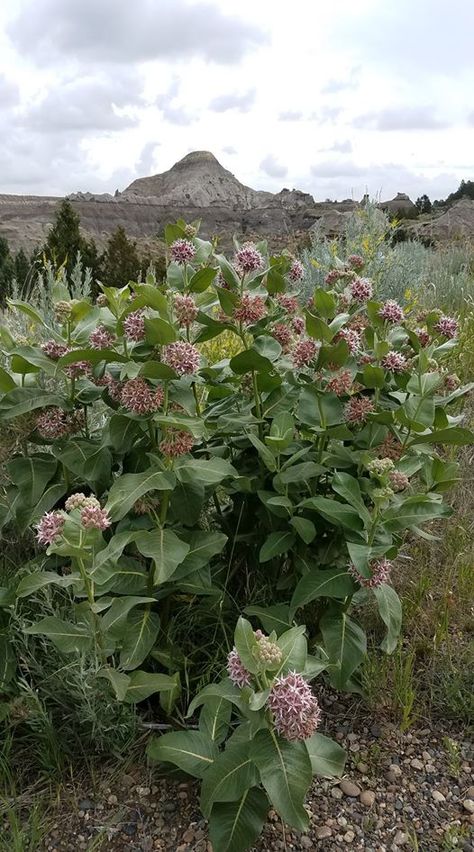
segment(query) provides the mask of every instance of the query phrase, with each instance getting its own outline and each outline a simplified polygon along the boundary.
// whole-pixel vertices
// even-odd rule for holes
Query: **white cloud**
[[[285,177],[288,172],[288,168],[285,166],[279,163],[273,154],[268,154],[260,163],[260,167],[268,176],[273,177]]]
[[[366,113],[356,117],[353,121],[353,125],[358,128],[365,128],[382,131],[392,131],[433,130],[442,129],[448,126],[448,122],[438,118],[434,107],[426,106],[402,106]]]
[[[226,112],[230,110],[236,110],[244,113],[249,112],[255,101],[256,91],[254,88],[244,93],[232,93],[222,94],[212,99],[209,105],[209,109],[218,113]]]

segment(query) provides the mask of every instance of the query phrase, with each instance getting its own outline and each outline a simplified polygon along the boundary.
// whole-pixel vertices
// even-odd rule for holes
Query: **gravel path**
[[[349,757],[344,778],[336,781],[316,780],[307,801],[312,820],[308,834],[301,835],[284,826],[273,811],[255,852],[272,852],[276,850],[326,850],[332,852],[348,849],[381,852],[388,850],[460,850],[472,852],[474,827],[474,785],[471,744],[461,732],[442,732],[432,727],[418,728],[404,734],[388,722],[368,726],[354,713],[349,723],[346,709],[333,698],[329,714],[329,731],[348,749]],[[213,852],[207,839],[206,824],[199,813],[197,789],[193,783],[172,783],[158,779],[143,765],[114,776],[104,770],[104,776],[73,790],[66,787],[51,830],[42,849],[47,850],[95,850],[143,852]]]

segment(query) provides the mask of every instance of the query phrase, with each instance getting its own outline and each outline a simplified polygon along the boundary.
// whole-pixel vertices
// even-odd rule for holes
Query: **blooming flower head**
[[[340,340],[345,340],[348,346],[350,354],[356,354],[360,350],[361,344],[361,337],[360,333],[356,330],[351,328],[342,328],[336,335],[334,339],[336,342]]]
[[[171,244],[170,249],[170,255],[173,261],[182,265],[189,263],[194,259],[197,250],[191,241],[184,239],[178,239]]]
[[[97,529],[102,531],[108,528],[111,524],[111,520],[106,510],[100,508],[100,505],[86,505],[81,512],[81,520],[82,526],[86,529]]]
[[[71,433],[74,429],[73,419],[70,414],[66,413],[63,409],[56,407],[51,407],[40,413],[36,418],[36,428],[42,438],[49,439],[54,439],[63,437]]]
[[[247,325],[251,325],[257,322],[263,318],[267,312],[264,298],[260,296],[252,296],[249,292],[245,292],[240,301],[233,311],[233,318]]]
[[[394,300],[387,300],[381,307],[378,313],[380,317],[388,322],[393,323],[397,323],[404,319],[404,313],[402,307]]]
[[[70,378],[77,378],[83,375],[89,376],[92,371],[92,366],[90,362],[86,360],[79,360],[65,367],[64,370],[65,374]]]
[[[394,470],[394,465],[393,460],[388,457],[380,458],[374,459],[369,462],[368,466],[369,473],[379,478],[384,476]]]
[[[106,329],[103,325],[99,325],[90,335],[89,340],[91,347],[95,349],[105,349],[113,345],[116,339],[114,335]]]
[[[285,352],[286,352],[291,344],[293,338],[292,331],[291,327],[284,323],[276,323],[271,329],[271,333],[274,338],[279,342]]]
[[[371,575],[369,578],[363,577],[352,563],[348,567],[348,571],[361,586],[368,588],[376,588],[385,583],[389,579],[392,567],[392,563],[385,558],[380,560],[372,561],[369,565]]]
[[[394,435],[390,434],[389,433],[377,450],[380,457],[387,457],[395,461],[399,460],[403,454],[403,450],[402,445]]]
[[[86,496],[83,492],[78,492],[73,494],[68,497],[65,503],[65,508],[68,512],[79,508],[83,508],[86,506],[91,506],[100,507],[100,504],[96,497],[92,496]]]
[[[350,285],[350,291],[353,299],[359,302],[365,302],[371,298],[373,294],[373,287],[368,278],[355,278]]]
[[[227,670],[231,681],[240,688],[251,685],[251,675],[243,665],[235,646],[232,651],[228,654],[227,661]]]
[[[305,328],[305,322],[303,317],[297,316],[292,318],[291,325],[293,330],[295,334],[300,335],[304,332]]]
[[[343,311],[350,307],[352,300],[352,295],[349,290],[344,290],[346,291],[336,294],[338,310],[339,309]]]
[[[439,319],[435,326],[435,330],[437,331],[445,337],[449,339],[452,339],[456,337],[458,332],[458,322],[455,318],[443,315]]]
[[[193,344],[185,341],[179,341],[171,343],[164,347],[162,359],[164,363],[173,369],[179,375],[191,375],[197,371],[199,367],[201,358],[199,351]]]
[[[391,371],[395,373],[399,373],[403,372],[407,369],[408,365],[406,358],[401,354],[397,352],[392,350],[387,353],[382,360],[381,363],[384,368]]]
[[[374,405],[371,399],[366,396],[352,396],[346,404],[344,408],[344,415],[346,422],[355,424],[365,422],[368,415],[374,411]]]
[[[389,473],[389,479],[390,485],[394,492],[399,492],[405,490],[409,485],[409,479],[407,475],[397,470],[394,470]]]
[[[351,254],[347,259],[347,264],[353,269],[357,271],[363,268],[365,263],[364,259],[361,255],[355,254]]]
[[[37,532],[36,537],[40,544],[48,545],[54,543],[61,534],[66,520],[63,514],[57,511],[53,511],[51,512],[47,512],[40,520],[36,527]]]
[[[132,508],[133,512],[138,515],[143,515],[148,513],[153,510],[156,511],[158,510],[160,503],[159,498],[155,497],[151,494],[148,494],[143,497],[135,501]]]
[[[151,388],[142,377],[136,377],[125,382],[122,387],[120,397],[120,401],[125,408],[133,413],[142,415],[151,413],[155,411],[162,405],[164,394],[161,387],[156,388]]]
[[[198,312],[198,308],[192,296],[188,295],[176,294],[174,298],[174,305],[176,317],[180,325],[188,327],[193,323],[197,316]]]
[[[293,362],[296,367],[301,368],[310,364],[314,359],[319,351],[320,346],[317,342],[310,338],[304,338],[296,343],[291,353]]]
[[[189,431],[170,428],[167,430],[163,439],[160,443],[159,448],[163,455],[173,458],[183,455],[190,452],[194,445],[194,440],[193,436]]]
[[[444,385],[445,389],[451,392],[457,389],[460,385],[460,381],[459,377],[455,374],[449,374],[444,377]]]
[[[302,280],[305,274],[305,270],[303,264],[298,260],[294,260],[291,265],[288,274],[289,277],[292,282],[297,282]]]
[[[49,357],[56,360],[66,354],[69,350],[68,346],[64,344],[59,343],[53,340],[49,340],[42,344],[41,343],[41,348],[44,353]]]
[[[326,276],[324,280],[327,285],[332,285],[342,277],[342,271],[337,269],[332,269]]]
[[[284,676],[276,678],[270,692],[267,704],[273,714],[274,727],[281,736],[290,741],[298,741],[307,739],[312,736],[319,724],[321,717],[321,711],[317,700],[310,687],[301,674],[293,671]]]
[[[348,392],[352,385],[353,379],[352,374],[350,370],[341,370],[327,382],[327,390],[334,393],[338,396],[342,396]]]
[[[281,307],[288,313],[293,314],[297,312],[299,305],[297,297],[289,294],[277,294],[276,299]]]
[[[256,271],[264,266],[264,259],[261,253],[257,248],[253,242],[245,242],[235,254],[235,264],[239,271],[246,273]]]
[[[427,346],[430,342],[431,339],[429,333],[425,330],[421,328],[415,328],[415,334],[417,335],[420,345],[423,347]]]
[[[140,309],[129,314],[128,314],[123,323],[124,333],[127,339],[136,342],[142,342],[145,338],[145,319],[143,310]]]

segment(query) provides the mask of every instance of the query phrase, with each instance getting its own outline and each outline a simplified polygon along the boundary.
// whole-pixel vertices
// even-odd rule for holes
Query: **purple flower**
[[[407,368],[408,365],[405,357],[401,354],[397,352],[392,350],[387,353],[382,360],[381,363],[384,368],[393,372],[398,373],[404,372]]]
[[[65,367],[64,370],[65,374],[70,378],[77,378],[83,375],[90,375],[92,371],[92,366],[90,362],[86,360],[79,360]]]
[[[365,278],[356,278],[350,285],[350,291],[353,298],[354,299],[359,302],[365,302],[373,296],[373,287],[370,281]]]
[[[102,531],[108,528],[111,524],[111,520],[106,510],[99,507],[101,506],[93,505],[87,505],[82,509],[81,516],[81,521],[84,528],[89,529],[97,529]]]
[[[366,421],[368,415],[374,411],[374,406],[372,400],[366,396],[352,396],[345,406],[344,411],[344,416],[347,423],[362,423]]]
[[[288,274],[289,277],[292,282],[296,282],[302,280],[305,274],[305,270],[303,264],[298,260],[294,260],[291,265]]]
[[[342,271],[336,269],[332,269],[326,276],[324,280],[326,284],[330,286],[341,278],[343,275]]]
[[[378,313],[380,317],[388,322],[397,323],[404,319],[404,313],[402,307],[394,300],[387,300],[381,307]]]
[[[284,351],[287,351],[291,343],[293,338],[292,331],[290,327],[284,323],[277,323],[272,327],[271,332],[272,336],[279,342],[282,347]]]
[[[49,357],[55,360],[59,359],[61,357],[67,353],[69,349],[66,345],[59,343],[53,340],[49,340],[42,344],[41,343],[41,348],[44,353]]]
[[[251,685],[251,675],[245,668],[242,663],[235,647],[229,654],[227,660],[227,670],[231,681],[240,688]]]
[[[292,327],[296,335],[301,335],[305,329],[305,322],[303,317],[296,317],[292,318]]]
[[[407,475],[399,471],[395,470],[389,473],[389,477],[390,485],[394,492],[399,492],[405,490],[409,485],[409,479]]]
[[[60,408],[56,407],[51,407],[40,413],[36,418],[36,429],[43,438],[50,440],[63,437],[74,431],[74,425],[72,417]]]
[[[266,311],[265,300],[260,296],[253,296],[247,292],[243,294],[243,295],[239,303],[235,308],[233,312],[233,318],[247,325],[250,325],[256,323],[266,315]]]
[[[188,295],[176,294],[174,298],[174,304],[176,317],[180,325],[188,327],[193,323],[197,316],[198,312],[198,308],[192,296]]]
[[[348,328],[342,328],[336,335],[334,339],[336,341],[341,340],[345,340],[348,346],[350,354],[356,354],[360,350],[361,342],[361,336],[359,332],[354,329]]]
[[[170,255],[173,261],[179,264],[183,265],[190,262],[194,259],[197,250],[191,241],[184,239],[179,239],[170,244]]]
[[[317,700],[313,694],[310,687],[301,674],[293,671],[282,677],[277,678],[272,687],[267,703],[273,714],[274,727],[281,736],[290,741],[298,741],[307,739],[312,736],[319,724],[321,717],[321,711]]]
[[[385,583],[389,579],[392,567],[392,563],[384,557],[383,559],[374,561],[369,564],[371,575],[369,578],[363,577],[352,563],[348,567],[348,571],[351,575],[361,586],[369,588],[376,588]]]
[[[135,342],[140,342],[144,340],[145,336],[145,321],[143,312],[141,309],[128,314],[123,323],[124,333],[127,338],[128,339]]]
[[[443,315],[438,321],[435,326],[435,330],[447,338],[452,339],[456,337],[458,332],[458,323],[455,318]]]
[[[262,268],[264,264],[264,260],[262,255],[253,242],[245,242],[235,255],[235,262],[238,269],[243,273],[247,273],[255,271]]]
[[[197,371],[201,360],[199,351],[193,344],[183,341],[179,341],[169,344],[164,348],[162,360],[179,375],[191,375]]]
[[[342,370],[330,379],[327,384],[327,390],[334,393],[338,396],[346,394],[352,386],[353,378],[352,374],[350,370]]]
[[[309,365],[314,359],[319,351],[319,345],[312,339],[306,338],[296,343],[292,351],[291,355],[294,365],[299,368]]]
[[[91,347],[95,349],[105,349],[113,345],[116,339],[114,335],[106,329],[103,325],[99,325],[90,335],[89,340]]]
[[[281,307],[288,313],[293,314],[297,312],[299,306],[298,299],[294,296],[287,294],[277,294],[276,299]]]
[[[40,520],[36,527],[37,532],[36,537],[39,543],[46,545],[53,544],[61,534],[66,520],[63,514],[57,511],[53,511],[51,512],[47,512]]]
[[[136,414],[144,415],[156,411],[161,405],[164,398],[164,394],[161,387],[154,389],[149,386],[144,379],[139,376],[124,383],[121,389],[120,398],[121,404],[128,410]]]
[[[363,268],[365,262],[363,257],[357,254],[351,254],[347,259],[347,264],[353,269],[358,271]]]
[[[423,347],[427,346],[430,342],[430,337],[429,332],[425,330],[420,328],[416,328],[415,333],[419,340],[421,346]]]
[[[159,446],[160,451],[166,456],[173,458],[183,455],[190,452],[194,445],[193,435],[188,431],[169,428],[166,432],[164,437]]]

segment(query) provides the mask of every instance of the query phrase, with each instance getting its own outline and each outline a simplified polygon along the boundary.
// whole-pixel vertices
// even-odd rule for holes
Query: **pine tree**
[[[432,204],[430,199],[425,193],[421,197],[417,198],[416,202],[416,206],[420,214],[426,213],[430,213],[432,209]]]
[[[129,240],[123,227],[119,226],[112,234],[109,238],[103,257],[102,279],[103,283],[109,286],[124,287],[131,279],[136,281],[142,265],[136,249],[136,243]]]

